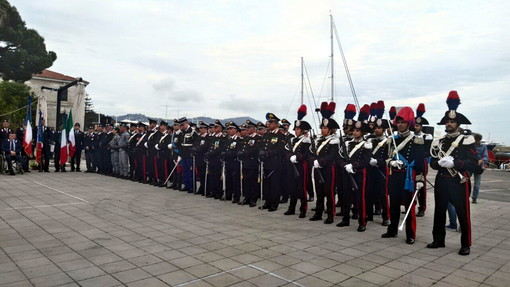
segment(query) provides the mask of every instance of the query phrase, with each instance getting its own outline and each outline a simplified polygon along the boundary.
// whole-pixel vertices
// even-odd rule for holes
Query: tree
[[[57,57],[55,52],[46,50],[46,46],[43,37],[39,35],[37,31],[33,29],[28,29],[15,7],[11,6],[7,0],[0,0],[0,77],[5,81],[12,80],[18,82],[24,82],[30,80],[33,73],[40,73],[45,69],[51,66]]]
[[[28,104],[28,96],[31,95],[35,98],[35,95],[28,86],[22,83],[10,82],[0,82],[0,116],[1,114],[0,120],[8,119],[11,123],[11,128],[14,129],[25,119],[27,112],[27,108],[22,108]],[[36,115],[36,104],[32,104],[32,115]]]
[[[97,122],[98,117],[97,113],[93,110],[93,104],[89,94],[86,94],[85,99],[85,124],[84,122],[85,127],[83,128],[88,129],[89,125],[90,126]]]

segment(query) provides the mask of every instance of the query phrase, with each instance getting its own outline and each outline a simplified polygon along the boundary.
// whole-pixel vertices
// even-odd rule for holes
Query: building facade
[[[36,94],[37,104],[37,110],[34,123],[37,125],[39,121],[39,111],[42,111],[47,126],[56,128],[57,114],[57,92],[50,89],[58,89],[78,79],[72,77],[48,70],[44,70],[42,73],[33,75],[32,79],[24,83],[31,87],[32,91]],[[85,88],[90,83],[83,81],[69,88],[67,91],[67,96],[64,95],[61,104],[60,113],[69,115],[71,109],[74,123],[79,123],[83,130],[84,127],[85,115],[85,99],[86,93]]]

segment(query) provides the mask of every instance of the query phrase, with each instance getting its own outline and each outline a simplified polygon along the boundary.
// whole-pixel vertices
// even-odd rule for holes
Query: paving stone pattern
[[[429,189],[426,217],[418,218],[417,239],[414,245],[405,245],[405,234],[388,240],[379,237],[387,229],[381,225],[380,217],[369,223],[365,233],[356,232],[357,223],[353,220],[350,227],[341,228],[292,216],[283,216],[287,204],[280,205],[279,210],[272,213],[172,190],[150,186],[95,174],[77,173],[44,173],[33,172],[20,176],[2,176],[0,188],[0,286],[276,286],[510,286],[510,203],[479,199],[479,204],[472,205],[473,243],[470,256],[459,256],[460,232],[447,232],[446,248],[431,250],[424,247],[432,238],[433,194]]]

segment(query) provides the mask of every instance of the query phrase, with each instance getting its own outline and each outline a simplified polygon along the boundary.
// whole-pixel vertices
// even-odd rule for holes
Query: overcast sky
[[[89,0],[50,0],[46,1],[8,0],[17,8],[28,27],[34,28],[45,38],[47,49],[57,52],[58,58],[51,70],[75,77],[81,77],[90,82],[87,92],[92,98],[96,111],[111,115],[141,113],[163,118],[168,104],[168,117],[205,115],[215,118],[246,115],[262,120],[268,110],[293,122],[300,100],[301,78],[300,57],[304,57],[313,91],[317,102],[329,99],[331,91],[328,67],[330,60],[330,11],[334,18],[360,104],[384,99],[388,111],[391,105],[416,107],[422,101],[427,107],[426,118],[433,123],[438,122],[447,108],[445,101],[449,90],[458,90],[462,103],[458,110],[472,121],[471,129],[482,133],[485,138],[510,144],[509,120],[510,96],[510,1],[283,1],[253,1]],[[353,101],[338,48],[335,46],[335,100],[338,104],[336,118],[342,118],[346,104]],[[305,91],[305,104],[311,107],[311,93]],[[304,119],[312,121],[312,112]]]

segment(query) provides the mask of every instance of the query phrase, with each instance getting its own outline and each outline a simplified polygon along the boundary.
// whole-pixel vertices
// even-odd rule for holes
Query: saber
[[[204,192],[203,196],[207,196],[207,189],[208,175],[209,171],[208,166],[209,168],[209,164],[208,160],[205,160],[206,163],[205,178],[204,188]]]
[[[239,159],[240,165],[240,200],[241,206],[244,201],[244,197],[245,198],[243,190],[243,162],[240,160]]]
[[[403,227],[405,223],[410,211],[413,206],[415,200],[418,193],[418,190],[416,190],[414,194],[411,202],[409,207],[408,208],[404,218],[398,229],[401,231],[403,230]]]
[[[193,182],[192,186],[193,190],[193,192],[195,195],[197,191],[196,190],[196,178],[195,171],[196,173],[195,166],[196,168],[195,161],[195,156],[192,157],[193,162],[192,169],[193,174],[192,177]]]
[[[226,186],[225,169],[226,169],[225,166],[225,161],[222,161],[222,172],[221,176],[222,184],[222,194],[224,191],[225,195],[225,202],[227,202],[226,197]]]
[[[262,211],[263,201],[263,191],[264,173],[264,162],[259,160],[260,164],[260,196],[261,204],[260,208]]]
[[[312,171],[311,177],[312,183],[312,187],[313,189],[315,195],[316,193],[316,185],[314,173],[315,173],[315,168],[312,164],[312,169],[311,173]]]
[[[177,160],[175,163],[175,165],[171,172],[165,181],[164,183],[165,187],[166,185],[173,173],[176,169],[181,159],[179,156]]]

